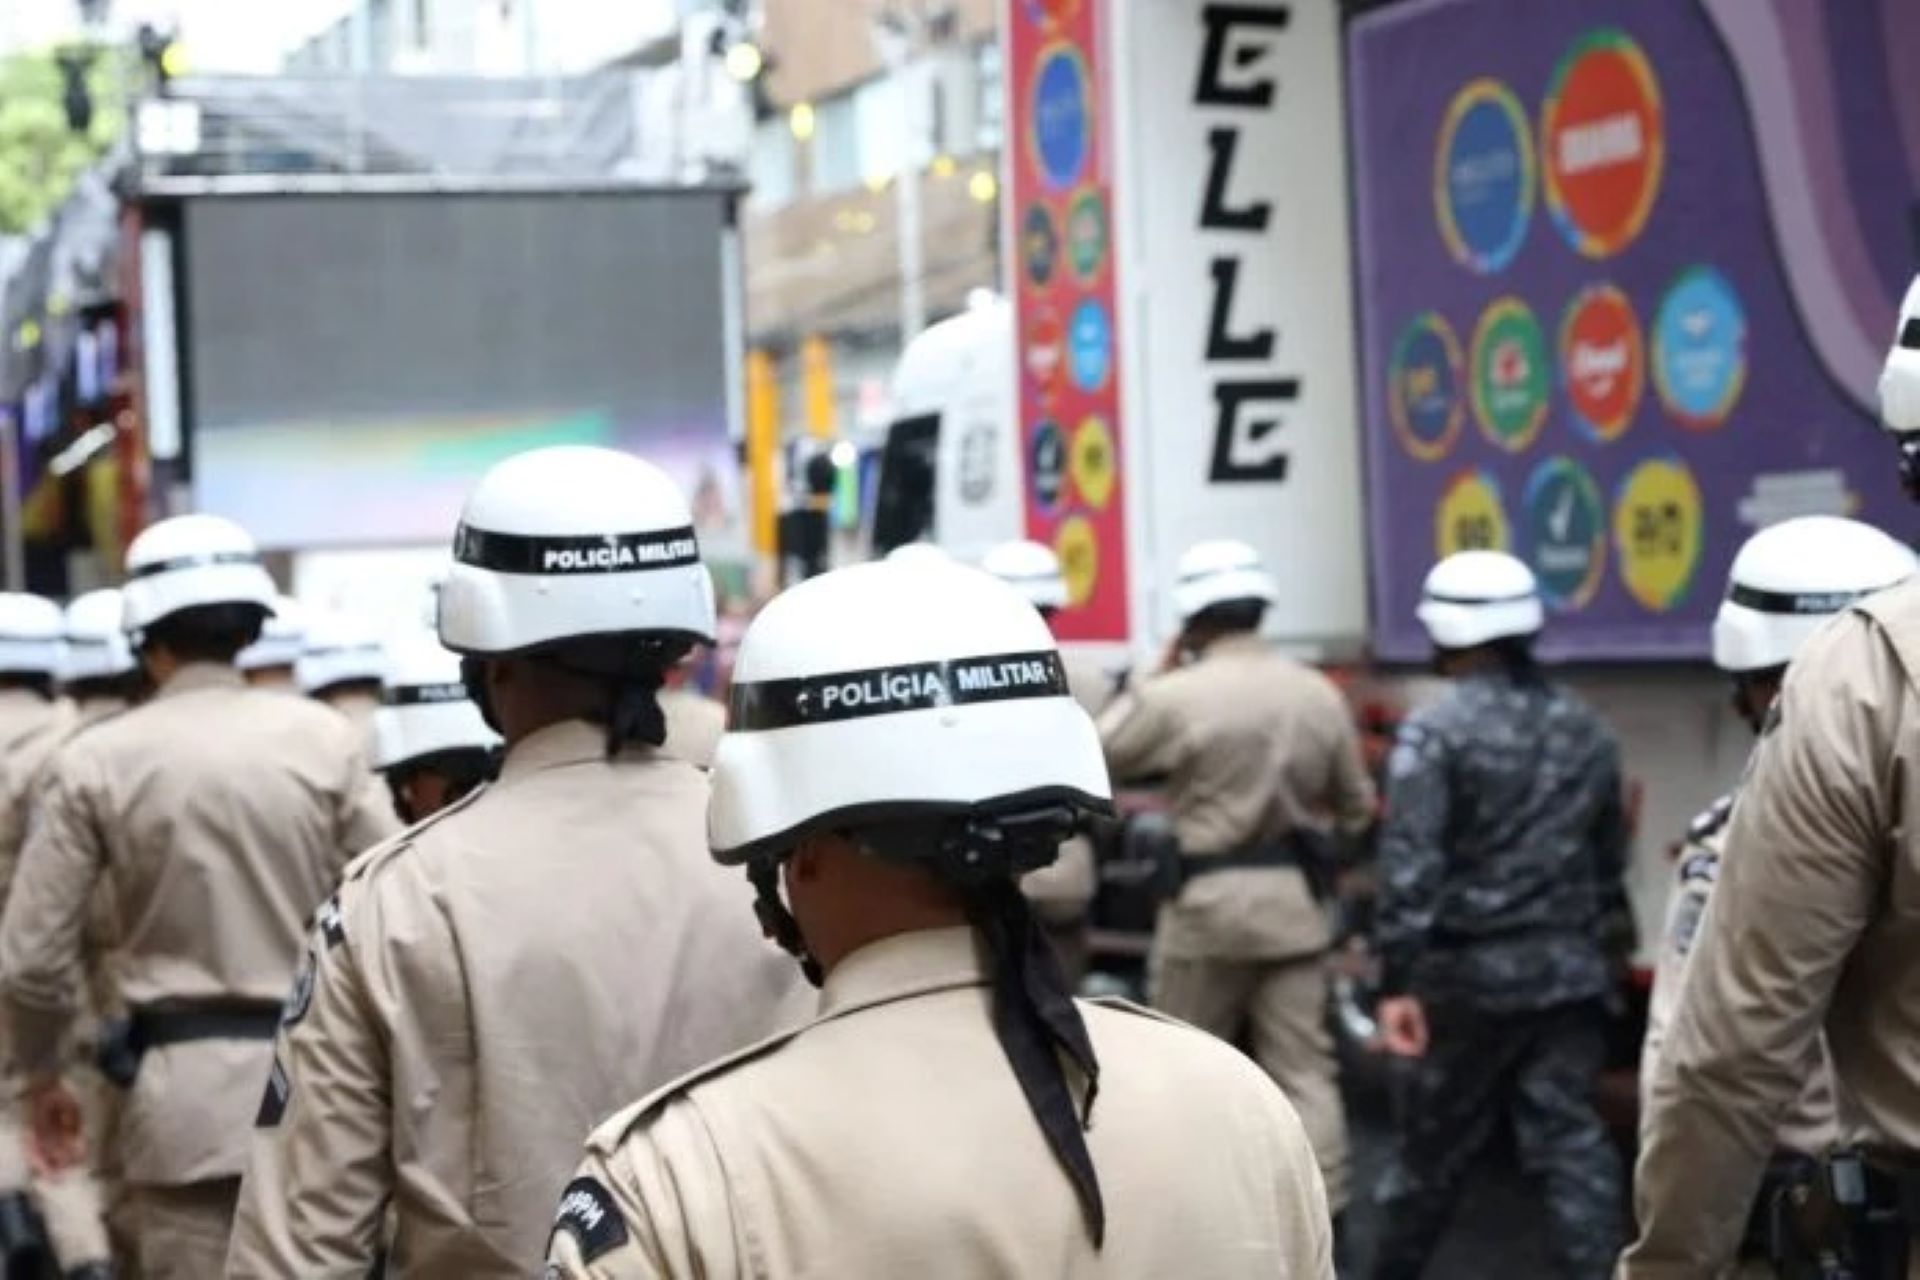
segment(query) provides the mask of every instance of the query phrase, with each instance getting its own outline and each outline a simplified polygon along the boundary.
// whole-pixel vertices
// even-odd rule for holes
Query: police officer
[[[64,619],[60,607],[48,599],[27,593],[0,592],[0,759],[23,777],[35,770],[69,730],[71,708],[55,699],[55,685],[63,654]]]
[[[706,774],[661,752],[666,727],[655,697],[667,669],[714,628],[712,593],[684,498],[660,469],[632,456],[585,446],[522,453],[491,468],[468,499],[454,541],[454,566],[439,596],[439,638],[465,659],[466,684],[507,745],[499,779],[356,863],[321,914],[289,1006],[263,1103],[227,1272],[230,1277],[359,1276],[373,1257],[388,1202],[398,1218],[391,1273],[405,1277],[524,1278],[537,1268],[549,1213],[577,1158],[579,1137],[619,1106],[687,1069],[782,1027],[805,1005],[791,968],[757,944],[757,928],[705,851]]]
[[[616,1116],[590,1139],[587,1162],[559,1199],[549,1276],[678,1280],[813,1276],[953,1278],[1073,1276],[1331,1280],[1330,1233],[1320,1180],[1299,1122],[1282,1094],[1250,1063],[1213,1039],[1131,1007],[1074,1002],[1015,883],[1087,815],[1107,809],[1109,788],[1092,724],[1069,696],[1055,644],[1034,611],[986,573],[952,564],[866,564],[817,577],[775,599],[752,625],[740,650],[729,731],[718,752],[709,828],[715,858],[746,869],[768,928],[825,987],[815,1021],[685,1078]]]
[[[380,703],[387,662],[383,638],[368,621],[355,615],[333,612],[308,620],[295,668],[295,681],[300,693],[324,703],[349,719],[362,733],[370,759],[374,750],[374,714]]]
[[[399,817],[407,824],[420,822],[461,799],[494,775],[501,738],[485,722],[462,679],[459,658],[430,635],[420,635],[396,646],[389,660],[380,706],[374,716],[376,751],[373,766],[385,777]]]
[[[296,669],[304,641],[307,622],[305,607],[292,597],[281,595],[275,597],[273,613],[263,625],[260,639],[237,654],[236,665],[251,686],[285,692],[298,692]]]
[[[1375,1260],[1378,1280],[1418,1277],[1438,1242],[1466,1172],[1500,1119],[1510,1120],[1520,1157],[1544,1194],[1559,1278],[1605,1277],[1625,1231],[1622,1170],[1592,1099],[1604,1060],[1605,1001],[1632,947],[1622,880],[1627,838],[1615,742],[1595,715],[1533,665],[1532,644],[1545,619],[1534,576],[1522,562],[1500,552],[1474,551],[1452,555],[1431,570],[1418,611],[1436,649],[1436,668],[1453,682],[1442,698],[1406,719],[1390,758],[1386,817],[1379,844],[1376,948],[1382,965],[1379,1019],[1387,1050],[1418,1061],[1408,1079],[1394,1161],[1381,1191],[1385,1227]]]
[[[1920,1277],[1920,1220],[1920,972],[1920,843],[1911,831],[1920,789],[1920,739],[1912,732],[1920,701],[1920,579],[1855,603],[1800,647],[1769,717],[1730,823],[1713,903],[1696,939],[1656,1080],[1635,1187],[1642,1236],[1622,1261],[1625,1280],[1716,1276],[1733,1260],[1782,1115],[1804,1083],[1806,1065],[1823,1028],[1830,1049],[1844,1130],[1862,1149],[1832,1157],[1818,1189],[1839,1230],[1818,1243],[1832,1252],[1836,1275]],[[1880,387],[1883,423],[1897,440],[1910,490],[1920,476],[1920,279],[1908,291]]]
[[[1877,529],[1846,519],[1816,516],[1789,520],[1753,535],[1734,559],[1728,591],[1714,623],[1714,663],[1733,677],[1735,710],[1758,732],[1777,696],[1783,676],[1796,651],[1827,619],[1857,600],[1912,576],[1920,566],[1912,551]],[[1734,794],[1727,794],[1702,813],[1690,827],[1679,859],[1659,951],[1640,1071],[1643,1123],[1653,1116],[1652,1085],[1692,944],[1719,875]],[[1816,1049],[1802,1070],[1807,1084],[1781,1119],[1769,1171],[1741,1248],[1743,1267],[1756,1277],[1774,1274],[1767,1262],[1774,1254],[1771,1210],[1779,1195],[1808,1180],[1814,1159],[1831,1148],[1838,1134],[1830,1075],[1824,1053]]]
[[[143,1060],[125,1101],[121,1132],[125,1171],[138,1225],[140,1272],[148,1280],[214,1276],[221,1264],[259,1080],[265,1077],[277,1010],[294,972],[304,923],[354,851],[383,837],[394,827],[346,723],[312,704],[250,692],[231,663],[256,638],[274,596],[245,531],[215,516],[185,516],[161,522],[139,535],[129,549],[124,622],[156,693],[151,700],[76,737],[55,761],[0,927],[0,974],[39,1160],[54,1169],[76,1164],[83,1154],[80,1107],[59,1076],[84,956],[85,919],[99,881],[108,881],[123,927],[116,967]]]
[[[1077,984],[1088,968],[1088,915],[1097,890],[1097,867],[1092,843],[1082,835],[1064,842],[1056,861],[1023,877],[1022,887],[1052,941],[1070,981]],[[1054,630],[1059,615],[1069,602],[1068,589],[1057,554],[1044,544],[1024,539],[996,545],[983,559],[980,566],[1026,598]],[[1095,662],[1076,650],[1062,650],[1061,658],[1071,693],[1089,715],[1097,718],[1112,700],[1115,683]]]
[[[1355,720],[1339,690],[1323,675],[1280,654],[1257,630],[1276,587],[1254,550],[1236,541],[1199,543],[1181,558],[1172,597],[1183,624],[1159,673],[1122,694],[1099,722],[1109,766],[1120,781],[1163,776],[1180,854],[1181,886],[1159,913],[1150,961],[1150,992],[1155,1007],[1231,1041],[1247,1033],[1253,1054],[1293,1101],[1314,1144],[1336,1215],[1348,1201],[1348,1142],[1332,1038],[1327,1026],[1329,919],[1315,892],[1328,872],[1316,836],[1331,826],[1348,835],[1361,833],[1373,820],[1376,795],[1361,757]]]
[[[108,588],[85,593],[68,604],[63,617],[63,652],[59,687],[74,709],[73,734],[127,711],[143,690],[139,665],[123,627],[125,605],[121,590]]]

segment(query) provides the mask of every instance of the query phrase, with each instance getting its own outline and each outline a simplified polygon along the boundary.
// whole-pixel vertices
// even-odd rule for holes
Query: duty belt
[[[136,1053],[182,1043],[204,1040],[272,1040],[277,1033],[283,1008],[279,1002],[252,1000],[221,1000],[134,1008],[130,1012],[130,1043]]]
[[[1227,853],[1204,855],[1179,855],[1180,877],[1183,883],[1206,874],[1235,869],[1300,867],[1302,863],[1300,852],[1291,838]]]

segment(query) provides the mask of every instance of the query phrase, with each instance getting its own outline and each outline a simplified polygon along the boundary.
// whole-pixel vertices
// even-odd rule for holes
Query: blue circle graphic
[[[1747,324],[1744,309],[1729,280],[1713,267],[1695,266],[1680,273],[1660,302],[1654,325],[1654,382],[1666,409],[1681,425],[1698,430],[1717,426],[1729,415],[1745,384]]]
[[[1503,270],[1517,254],[1525,238],[1533,202],[1532,144],[1519,103],[1506,87],[1490,80],[1476,81],[1456,97],[1446,127],[1439,179],[1443,236],[1458,259],[1480,273]]]
[[[1099,300],[1090,298],[1081,302],[1072,315],[1069,333],[1070,372],[1075,384],[1084,391],[1094,391],[1105,385],[1112,367],[1112,328],[1106,309]]]
[[[1060,46],[1045,55],[1033,81],[1032,126],[1036,156],[1046,181],[1057,190],[1071,187],[1079,181],[1088,159],[1090,130],[1089,98],[1085,67],[1077,52],[1069,46]]]

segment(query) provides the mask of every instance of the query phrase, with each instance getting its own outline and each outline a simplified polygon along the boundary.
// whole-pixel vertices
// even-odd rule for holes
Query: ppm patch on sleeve
[[[627,1226],[608,1189],[595,1178],[583,1176],[575,1179],[565,1188],[555,1221],[554,1232],[564,1231],[573,1236],[581,1252],[582,1261],[586,1264],[628,1242],[629,1236]]]

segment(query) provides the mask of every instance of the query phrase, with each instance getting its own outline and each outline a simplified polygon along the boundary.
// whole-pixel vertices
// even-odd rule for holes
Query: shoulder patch
[[[316,957],[309,948],[296,975],[293,987],[283,1009],[281,1021],[282,1029],[291,1029],[302,1021],[310,1009],[315,983]]]
[[[1720,798],[1693,819],[1688,831],[1688,839],[1696,842],[1708,839],[1723,829],[1730,819],[1735,799],[1732,793]]]
[[[628,1242],[629,1234],[625,1221],[608,1189],[594,1177],[580,1176],[569,1183],[563,1192],[553,1229],[555,1235],[563,1231],[573,1236],[580,1249],[582,1262],[587,1263]]]
[[[1674,954],[1683,958],[1689,955],[1698,934],[1708,900],[1704,892],[1686,892],[1676,906],[1668,943]]]
[[[1710,885],[1716,882],[1720,856],[1712,851],[1702,850],[1689,854],[1682,859],[1678,872],[1681,884]]]
[[[315,913],[314,927],[323,939],[328,950],[334,949],[346,940],[346,933],[339,895],[335,893],[322,903]]]

